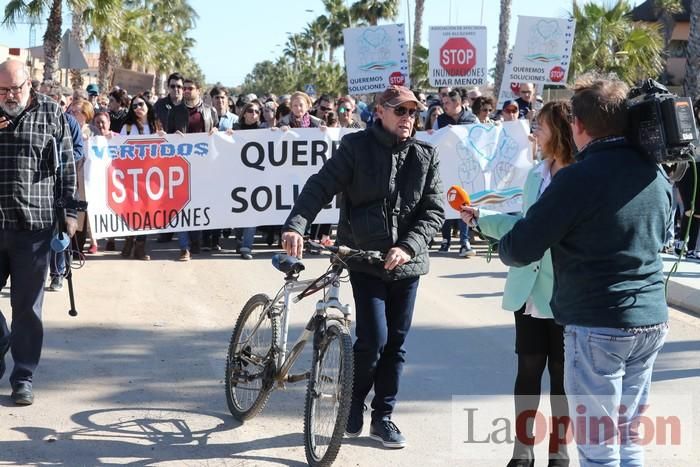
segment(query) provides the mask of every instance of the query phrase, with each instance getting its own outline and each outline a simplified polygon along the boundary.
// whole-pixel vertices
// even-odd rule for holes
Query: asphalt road
[[[44,309],[45,343],[41,364],[35,378],[35,405],[16,408],[9,398],[7,376],[0,383],[0,465],[56,465],[79,466],[116,465],[155,466],[306,466],[302,436],[304,383],[274,392],[262,415],[241,425],[232,418],[226,406],[223,378],[228,341],[238,313],[248,297],[258,292],[274,293],[282,283],[282,275],[270,266],[271,251],[259,252],[253,261],[242,261],[230,251],[202,254],[188,263],[176,263],[176,241],[152,252],[152,262],[125,261],[116,253],[100,253],[74,274],[79,317],[68,317],[68,292],[47,293]],[[408,339],[407,361],[394,420],[409,440],[407,449],[388,451],[366,437],[346,441],[334,466],[504,466],[512,450],[508,444],[464,447],[464,434],[457,428],[465,416],[452,408],[453,397],[463,395],[469,400],[511,417],[511,394],[515,370],[513,315],[499,309],[506,269],[497,258],[488,264],[482,256],[460,260],[453,251],[448,255],[433,254],[431,273],[422,279],[412,330]],[[691,427],[684,431],[680,447],[667,458],[653,460],[649,465],[675,467],[694,464],[697,458],[700,380],[700,319],[672,309],[670,338],[656,364],[652,394],[680,404]],[[295,338],[314,306],[309,298],[296,307],[290,338]],[[307,260],[306,278],[325,269],[327,260],[315,256]],[[3,290],[0,307],[9,313],[8,290]],[[546,446],[538,446],[538,458],[544,459]],[[352,298],[346,284],[341,297]],[[488,423],[482,419],[477,428],[486,430]],[[650,446],[648,453],[653,456],[659,450]],[[303,357],[298,364],[300,368],[309,361]]]

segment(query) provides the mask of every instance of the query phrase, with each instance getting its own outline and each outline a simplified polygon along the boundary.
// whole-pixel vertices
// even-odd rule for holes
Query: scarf
[[[292,113],[290,120],[290,127],[295,128],[307,128],[311,127],[311,121],[310,116],[307,111],[299,120]]]

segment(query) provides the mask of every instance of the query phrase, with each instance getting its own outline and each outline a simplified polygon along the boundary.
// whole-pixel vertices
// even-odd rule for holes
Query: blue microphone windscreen
[[[50,244],[51,249],[55,252],[61,252],[65,250],[69,246],[70,242],[70,238],[66,235],[56,235],[52,237]]]

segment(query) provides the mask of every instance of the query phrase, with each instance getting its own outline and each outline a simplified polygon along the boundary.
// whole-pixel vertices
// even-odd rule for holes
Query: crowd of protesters
[[[357,99],[348,95],[321,95],[315,99],[300,91],[279,96],[271,93],[260,96],[253,94],[232,95],[226,87],[219,85],[204,90],[200,82],[173,72],[167,79],[167,94],[159,98],[150,89],[129,95],[129,90],[117,87],[103,93],[96,84],[89,84],[84,91],[75,91],[50,83],[34,83],[38,91],[51,97],[59,103],[68,117],[78,162],[79,192],[84,196],[83,145],[90,136],[212,132],[221,131],[227,132],[269,128],[328,128],[337,127],[363,129],[374,125],[376,104],[372,97]],[[451,125],[492,124],[524,119],[536,127],[536,116],[543,103],[533,83],[520,83],[519,98],[505,101],[498,109],[496,99],[476,89],[440,87],[436,92],[413,91],[424,109],[416,118],[416,129],[431,132]],[[253,259],[253,244],[258,233],[268,246],[279,245],[279,226],[237,226],[233,229],[182,232],[176,233],[179,250],[177,260],[186,261],[203,251],[221,251],[223,238],[234,237],[235,251],[243,259]],[[698,222],[692,227],[688,244],[681,242],[687,223],[692,187],[688,175],[676,184],[676,221],[669,234],[666,251],[698,258]],[[460,219],[446,220],[442,228],[438,252],[449,253],[453,237],[458,239],[458,256],[468,258],[477,255],[469,240],[474,238],[467,224]],[[121,252],[123,257],[149,261],[148,239],[164,243],[173,241],[173,233],[155,235],[142,235],[125,238]],[[81,214],[74,249],[88,255],[97,253],[100,248],[91,233],[87,217]],[[66,267],[58,254],[51,264],[51,289],[62,289],[61,275]],[[316,224],[308,232],[311,237],[323,242],[329,242],[333,231],[332,225]],[[106,251],[115,251],[115,239],[108,239],[102,248]],[[537,148],[533,132],[533,159],[537,159]]]

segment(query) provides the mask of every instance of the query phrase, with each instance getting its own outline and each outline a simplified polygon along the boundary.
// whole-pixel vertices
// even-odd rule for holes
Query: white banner
[[[517,89],[520,82],[531,82],[537,84],[540,93],[544,84],[562,85],[566,84],[575,32],[575,23],[573,19],[519,16],[515,45],[507,60],[498,99],[500,108],[505,100],[513,98],[512,89]]]
[[[169,231],[201,230],[283,224],[308,177],[317,172],[337,148],[342,136],[355,130],[329,128],[325,131],[314,129],[237,131],[232,136],[199,134],[133,137],[129,136],[94,137],[89,140],[85,174],[86,196],[89,203],[88,213],[93,234],[97,238]],[[519,210],[524,178],[531,165],[529,154],[528,131],[525,122],[508,122],[501,126],[484,125],[456,126],[437,131],[430,135],[420,132],[417,137],[438,146],[441,159],[441,175],[446,188],[455,184],[463,186],[471,195],[474,203],[507,212]],[[334,200],[316,217],[318,223],[337,223],[338,211]],[[453,219],[458,213],[447,212]]]
[[[487,31],[485,26],[430,26],[429,31],[429,81],[432,86],[439,87],[449,86],[455,87],[482,86],[486,84],[487,68]]]
[[[408,72],[408,54],[403,23],[388,25],[343,29],[344,39],[345,60],[349,94],[354,95],[383,92],[390,85],[402,85],[410,88]]]

